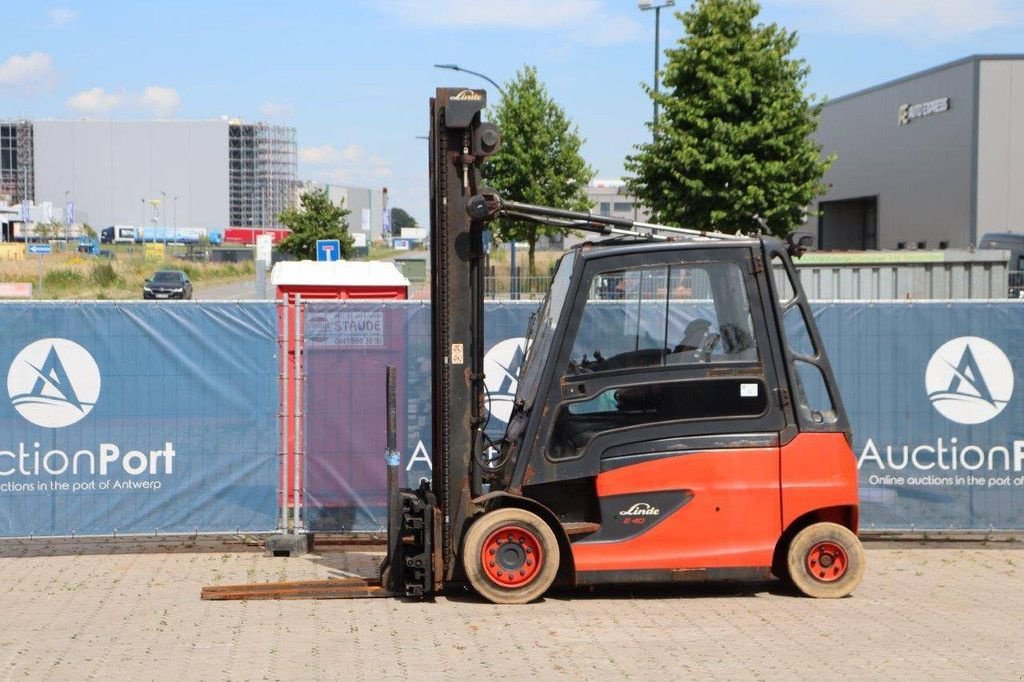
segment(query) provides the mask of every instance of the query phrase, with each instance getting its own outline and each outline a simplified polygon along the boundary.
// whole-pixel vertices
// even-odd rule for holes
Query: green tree
[[[299,208],[286,210],[280,214],[279,220],[291,230],[290,234],[279,242],[278,249],[302,259],[316,260],[316,241],[323,239],[339,239],[341,246],[341,258],[347,258],[352,254],[354,238],[348,233],[348,222],[346,216],[351,212],[342,205],[336,205],[330,201],[326,190],[315,189],[301,194]]]
[[[97,238],[97,231],[87,222],[82,225],[82,235],[89,239],[94,240]]]
[[[417,226],[416,220],[407,212],[403,209],[398,207],[391,208],[392,227],[396,232],[402,228],[409,228]]]
[[[486,182],[504,198],[517,201],[576,210],[588,210],[591,206],[586,195],[586,186],[595,175],[580,154],[583,140],[565,112],[548,94],[534,67],[525,65],[507,85],[492,118],[501,131],[502,139],[500,150],[484,165],[483,172]],[[495,222],[495,233],[502,241],[527,241],[529,246],[529,274],[535,275],[535,246],[540,235],[553,236],[567,232],[565,228],[503,218]]]
[[[698,228],[750,232],[763,231],[754,215],[762,217],[773,234],[782,236],[803,223],[807,206],[826,189],[821,180],[833,158],[822,159],[820,148],[811,138],[823,103],[803,92],[809,70],[804,61],[790,56],[797,44],[797,35],[775,25],[754,24],[761,7],[755,0],[696,0],[688,11],[678,15],[686,30],[676,46],[668,51],[661,93],[646,89],[662,110],[651,142],[635,146],[636,154],[627,158],[626,167],[633,175],[627,188],[651,210],[653,220]]]

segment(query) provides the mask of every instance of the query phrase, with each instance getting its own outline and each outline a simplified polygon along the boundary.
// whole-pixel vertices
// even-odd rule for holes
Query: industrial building
[[[297,205],[302,193],[314,190],[326,190],[329,199],[332,203],[342,206],[351,212],[347,217],[350,233],[357,238],[357,246],[364,246],[368,243],[383,237],[383,219],[387,192],[386,188],[370,188],[323,183],[311,181],[304,181],[295,185],[295,201]]]
[[[830,189],[811,206],[816,210],[804,227],[818,234],[821,249],[962,248],[977,245],[982,234],[1024,230],[1024,116],[1024,55],[975,55],[831,100],[823,108],[815,137],[825,155],[837,154],[824,180]]]
[[[38,204],[48,202],[58,207],[72,201],[76,216],[86,215],[94,227],[117,224],[203,227],[222,230],[227,227],[279,227],[278,214],[293,205],[297,171],[296,129],[289,127],[225,119],[190,121],[49,120],[0,122],[0,203],[15,204],[25,200]]]

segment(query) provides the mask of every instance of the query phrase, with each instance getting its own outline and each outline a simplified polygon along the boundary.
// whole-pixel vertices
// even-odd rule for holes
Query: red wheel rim
[[[531,532],[519,526],[509,525],[500,528],[489,535],[484,543],[481,554],[481,562],[484,572],[491,581],[500,586],[514,588],[526,585],[535,579],[540,572],[543,562],[540,540]]]
[[[806,567],[811,576],[822,582],[833,582],[843,577],[847,570],[849,563],[847,554],[843,547],[834,542],[824,541],[816,544],[808,552],[806,558]]]

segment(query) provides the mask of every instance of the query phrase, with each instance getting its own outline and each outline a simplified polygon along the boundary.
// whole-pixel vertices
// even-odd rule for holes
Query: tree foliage
[[[403,209],[398,207],[391,208],[391,214],[392,228],[396,231],[402,228],[411,228],[417,226],[416,220],[407,212]]]
[[[504,198],[524,202],[577,210],[588,210],[590,206],[585,189],[595,174],[579,153],[583,142],[574,125],[564,111],[549,95],[533,67],[525,65],[507,85],[491,119],[498,126],[502,136],[501,148],[483,167],[485,181]],[[527,241],[529,245],[529,273],[534,275],[534,253],[537,240],[542,235],[553,236],[565,233],[566,229],[529,222],[501,219],[495,222],[495,234],[503,241]]]
[[[301,259],[316,260],[316,241],[324,239],[339,239],[341,246],[341,258],[348,258],[353,252],[353,237],[349,234],[347,217],[350,212],[341,205],[337,205],[331,202],[325,189],[313,189],[300,195],[300,208],[286,210],[280,214],[279,220],[291,230],[290,234],[280,241],[278,249]]]
[[[688,11],[678,15],[686,30],[676,46],[668,50],[661,93],[648,92],[662,110],[651,142],[635,146],[636,154],[627,158],[626,167],[633,175],[627,187],[651,210],[655,221],[732,232],[764,232],[754,215],[762,216],[772,233],[782,236],[803,223],[807,206],[826,189],[820,180],[833,159],[821,159],[820,147],[811,139],[822,104],[803,92],[809,70],[804,61],[790,56],[797,44],[797,35],[775,24],[754,24],[761,7],[755,0],[696,0]]]

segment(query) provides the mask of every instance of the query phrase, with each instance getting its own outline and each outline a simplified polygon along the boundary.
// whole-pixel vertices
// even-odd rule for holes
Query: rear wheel
[[[854,533],[848,529],[835,523],[823,522],[813,524],[797,533],[790,544],[787,557],[788,579],[805,595],[817,598],[840,598],[848,595],[859,585],[863,577],[865,560],[862,545]]]
[[[471,585],[479,594],[493,603],[506,604],[522,604],[535,600],[544,594],[556,577],[560,559],[557,539],[551,528],[536,514],[517,508],[505,508],[486,513],[474,522],[467,532],[464,540],[462,558],[464,570]]]

